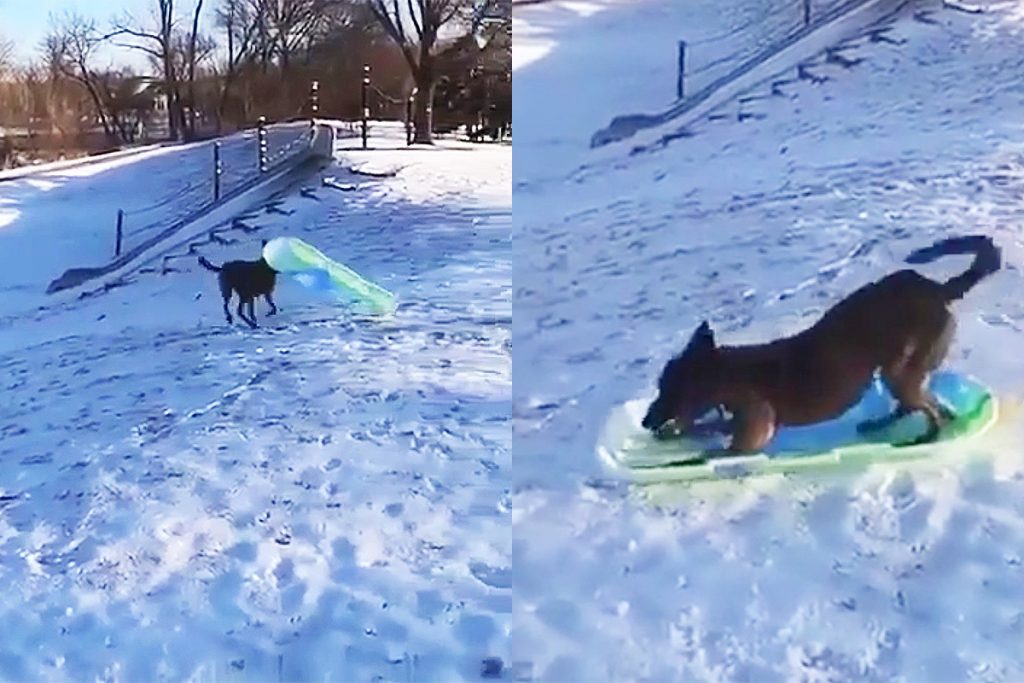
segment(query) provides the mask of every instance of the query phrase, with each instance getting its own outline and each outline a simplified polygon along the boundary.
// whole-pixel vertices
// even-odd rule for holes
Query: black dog
[[[272,268],[263,257],[255,261],[229,261],[218,267],[209,262],[205,257],[199,256],[199,263],[207,269],[218,273],[218,280],[224,303],[224,313],[229,324],[234,322],[227,307],[233,291],[238,293],[239,301],[237,312],[240,318],[253,328],[257,327],[254,304],[255,299],[261,296],[265,297],[271,308],[268,316],[275,315],[278,309],[272,299],[272,294],[276,284],[277,271]],[[244,315],[243,308],[247,303],[249,316]],[[264,239],[262,243],[265,247],[267,243]]]
[[[688,432],[698,417],[715,408],[728,410],[734,417],[724,430],[732,433],[730,452],[758,451],[770,441],[779,426],[811,424],[838,416],[859,400],[877,370],[897,401],[897,409],[889,416],[859,425],[862,432],[878,430],[913,411],[923,411],[930,426],[915,444],[936,440],[941,425],[955,416],[926,390],[927,377],[945,360],[956,324],[948,305],[964,296],[969,290],[1001,267],[1000,249],[986,236],[951,237],[914,252],[906,260],[913,264],[927,263],[945,255],[973,254],[975,258],[967,270],[941,283],[904,269],[862,287],[834,306],[813,326],[791,337],[749,346],[718,346],[707,322],[700,324],[683,353],[667,363],[659,381],[659,393],[643,420],[644,427],[660,435],[669,425]]]

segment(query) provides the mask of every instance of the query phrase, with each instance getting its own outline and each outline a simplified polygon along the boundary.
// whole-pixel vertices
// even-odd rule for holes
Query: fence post
[[[259,169],[261,173],[267,172],[267,143],[266,120],[266,116],[260,116],[258,120],[258,128],[257,132],[258,140],[258,149]]]
[[[406,131],[407,145],[411,145],[413,138],[413,106],[416,89],[414,88],[407,99],[406,106]]]
[[[122,209],[118,209],[116,229],[115,257],[121,256],[123,233],[124,211]]]
[[[810,25],[811,17],[811,0],[803,0],[803,13],[804,23],[805,27]]]
[[[219,141],[215,141],[213,145],[214,163],[214,202],[219,201],[221,193],[221,179],[222,173],[221,150],[221,144]]]
[[[311,118],[315,118],[318,114],[319,106],[318,96],[319,84],[318,80],[313,80],[311,84],[310,98]]]
[[[368,103],[368,87],[370,83],[370,68],[368,64],[364,64],[363,69],[363,75],[361,91],[362,121],[362,148],[367,149],[367,129],[369,112]]]
[[[686,40],[678,40],[678,62],[677,85],[677,99],[679,100],[683,99],[684,95],[685,60],[686,52]]]

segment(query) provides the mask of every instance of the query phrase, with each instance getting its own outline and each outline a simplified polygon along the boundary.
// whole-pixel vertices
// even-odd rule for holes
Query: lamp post
[[[260,116],[258,120],[258,129],[257,133],[258,141],[258,148],[259,168],[261,173],[267,173],[267,141],[266,120],[266,116]]]
[[[367,149],[367,130],[369,113],[368,100],[368,89],[370,82],[370,68],[368,64],[364,64],[363,69],[363,73],[361,93],[362,115],[362,148]]]

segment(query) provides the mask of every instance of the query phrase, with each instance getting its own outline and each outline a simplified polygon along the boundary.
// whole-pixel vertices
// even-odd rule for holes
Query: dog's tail
[[[966,271],[947,280],[943,285],[947,299],[951,301],[961,298],[983,279],[999,270],[1001,266],[1001,252],[988,235],[972,235],[949,238],[913,252],[905,260],[912,264],[928,263],[946,255],[974,254],[974,259]]]
[[[210,262],[203,256],[199,256],[198,260],[201,265],[205,268],[212,271],[217,272],[221,272],[222,268],[214,265]]]

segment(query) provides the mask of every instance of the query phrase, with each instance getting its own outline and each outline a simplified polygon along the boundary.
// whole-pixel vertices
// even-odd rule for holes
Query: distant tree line
[[[505,130],[511,123],[511,0],[164,0],[152,0],[148,19],[124,13],[104,25],[72,11],[53,17],[37,59],[18,64],[10,38],[0,40],[0,138],[31,136],[63,148],[115,147],[143,139],[192,140],[252,125],[260,115],[274,121],[312,115],[311,85],[318,81],[318,115],[355,120],[360,117],[363,64],[370,65],[370,115],[376,118],[403,118],[411,110],[417,142],[430,143],[433,132],[467,124],[475,134]],[[147,69],[108,65],[111,47],[142,53]],[[0,166],[10,154],[11,142],[0,139]]]

